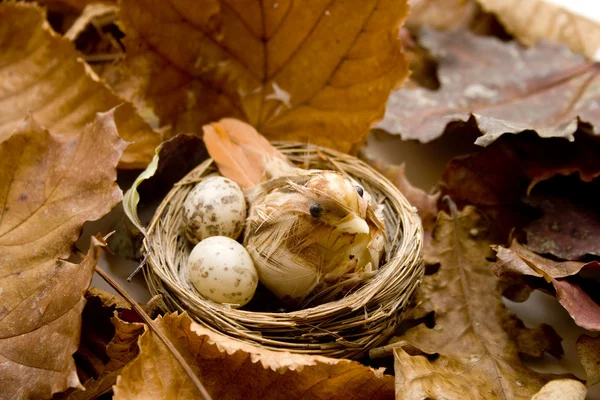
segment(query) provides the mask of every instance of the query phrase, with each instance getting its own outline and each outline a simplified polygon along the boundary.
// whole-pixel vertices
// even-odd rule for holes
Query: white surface
[[[596,0],[544,0],[557,5],[567,10],[572,12],[586,17],[595,21],[600,22],[600,1]]]

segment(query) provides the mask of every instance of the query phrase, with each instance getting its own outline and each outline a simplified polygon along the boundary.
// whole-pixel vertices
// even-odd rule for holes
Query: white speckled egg
[[[185,234],[189,241],[195,244],[211,236],[225,236],[235,239],[242,233],[246,216],[246,204],[243,192],[237,183],[229,179],[219,176],[213,176],[205,179],[194,187],[185,199],[183,206],[183,218]]]
[[[214,302],[231,304],[235,307],[240,307],[246,304],[252,299],[258,284],[258,274],[249,253],[243,246],[231,238],[222,236],[214,236],[204,240],[195,246],[189,257],[188,266],[189,279],[191,283],[202,296]]]

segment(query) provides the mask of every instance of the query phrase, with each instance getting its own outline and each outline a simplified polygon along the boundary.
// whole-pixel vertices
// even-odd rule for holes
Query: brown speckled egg
[[[244,247],[231,238],[220,236],[215,236],[206,239],[196,245],[189,256],[188,265],[188,274],[190,282],[202,296],[217,303],[230,304],[234,307],[239,307],[245,305],[252,299],[258,284],[258,275],[250,255]]]
[[[194,187],[185,199],[183,206],[183,219],[186,236],[191,243],[196,244],[208,237],[217,236],[224,236],[236,239],[242,232],[246,216],[246,202],[242,191],[238,184],[231,180],[220,176],[213,176],[205,179]]]

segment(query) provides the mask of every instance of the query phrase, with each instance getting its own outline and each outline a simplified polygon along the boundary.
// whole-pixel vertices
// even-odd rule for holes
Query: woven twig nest
[[[339,300],[292,312],[265,312],[231,308],[205,299],[187,282],[186,264],[192,247],[183,234],[182,205],[187,195],[198,182],[208,175],[218,171],[211,158],[196,167],[174,186],[159,206],[147,230],[142,250],[148,257],[144,273],[151,294],[163,294],[168,311],[185,311],[198,322],[229,336],[273,349],[335,357],[358,358],[391,337],[400,322],[404,311],[423,274],[422,259],[422,226],[416,211],[393,184],[371,167],[354,157],[325,148],[288,143],[275,145],[294,163],[302,168],[340,171],[355,179],[370,193],[374,202],[383,205],[387,242],[384,263],[373,277],[360,287]]]

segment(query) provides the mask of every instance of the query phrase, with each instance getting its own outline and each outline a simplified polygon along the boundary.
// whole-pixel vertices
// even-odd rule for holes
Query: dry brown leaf
[[[600,336],[594,338],[587,335],[583,335],[578,338],[576,345],[578,355],[585,370],[588,379],[586,383],[588,387],[594,386],[600,382]]]
[[[577,117],[596,126],[600,126],[600,102],[597,95],[600,80],[598,74],[600,67],[571,52],[563,46],[545,43],[526,49],[513,42],[504,42],[492,37],[479,37],[465,31],[447,32],[442,33],[423,29],[419,42],[429,50],[439,63],[438,76],[441,86],[439,90],[431,90],[419,87],[401,89],[393,92],[388,101],[385,117],[379,127],[392,134],[399,134],[404,139],[417,139],[425,143],[440,136],[449,122],[468,119],[474,113],[481,131],[487,135],[478,140],[478,144],[487,145],[504,133],[534,130],[542,137],[562,137],[572,140],[578,125]]]
[[[412,0],[409,17],[406,22],[406,26],[411,29],[416,29],[423,26],[428,26],[440,30],[452,30],[462,28],[467,28],[472,24],[474,19],[479,13],[479,8],[478,3],[474,0]]]
[[[541,217],[527,225],[524,229],[527,235],[527,247],[539,254],[551,254],[562,259],[571,260],[580,260],[589,254],[600,256],[600,214],[596,206],[597,199],[593,198],[587,201],[583,198],[565,190],[564,194],[545,193],[528,197],[526,203],[539,209],[543,213]],[[559,193],[563,190],[557,189]]]
[[[64,35],[69,40],[73,41],[86,29],[88,25],[99,19],[108,17],[110,19],[116,15],[117,8],[116,4],[94,2],[87,5],[83,10],[81,14]]]
[[[0,146],[0,266],[0,393],[10,393],[9,398],[38,397],[50,397],[53,393],[79,386],[72,355],[77,348],[84,301],[82,297],[89,284],[97,256],[98,243],[80,266],[61,261],[67,259],[85,221],[99,219],[121,200],[121,192],[115,182],[116,174],[115,167],[126,145],[117,134],[112,113],[101,114],[78,135],[62,136],[51,134],[29,116]]]
[[[492,267],[493,272],[500,276],[541,278],[552,284],[559,302],[569,313],[576,324],[589,330],[600,331],[600,306],[593,300],[591,295],[598,291],[598,284],[593,280],[582,278],[575,280],[566,278],[575,276],[582,271],[600,271],[600,263],[596,262],[585,263],[572,261],[554,261],[538,255],[514,241],[508,249],[501,246],[491,246],[496,252],[497,261]],[[528,279],[527,283],[540,289],[547,290],[543,283]],[[576,282],[585,283],[587,290]]]
[[[52,31],[45,19],[45,13],[37,6],[17,3],[1,3],[0,11],[0,141],[5,140],[24,117],[31,112],[40,123],[58,133],[76,136],[85,125],[93,120],[97,112],[105,112],[120,104],[115,113],[115,119],[120,135],[132,144],[126,150],[120,162],[120,168],[142,168],[148,164],[154,153],[154,148],[160,143],[160,138],[140,116],[131,104],[126,103],[101,82],[86,64],[81,61],[71,42]]]
[[[431,330],[423,322],[396,339],[405,346],[396,350],[396,361],[397,399],[420,398],[440,399],[449,398],[472,399],[528,399],[554,376],[535,372],[524,365],[518,355],[520,348],[505,330],[505,320],[512,315],[505,307],[497,288],[498,281],[491,272],[486,256],[491,234],[489,223],[474,207],[467,207],[453,218],[445,213],[439,213],[431,247],[425,257],[428,264],[439,264],[439,270],[425,277],[416,294],[414,315],[420,318],[434,311],[435,325]],[[540,344],[534,342],[529,345],[529,353],[534,354],[533,347]],[[515,325],[513,320],[511,329],[527,330]],[[436,355],[436,358],[426,358],[423,354]]]
[[[366,399],[390,399],[394,394],[393,378],[354,361],[333,359],[319,356],[293,354],[268,350],[232,339],[202,327],[191,320],[187,315],[169,314],[154,320],[182,354],[214,399],[298,399],[302,398],[337,399],[361,398]],[[170,352],[156,336],[147,331],[139,338],[140,356],[125,367],[114,388],[115,399],[142,399],[146,400],[172,398],[199,399],[199,394]]]
[[[537,393],[530,400],[586,400],[587,390],[584,384],[576,380],[570,379],[558,379],[549,382]]]
[[[118,311],[129,310],[130,306],[121,298],[92,287],[86,296],[88,301],[83,313],[83,327],[79,349],[75,355],[79,376],[85,389],[65,394],[63,398],[74,400],[95,399],[102,394],[110,391],[122,369],[126,364],[136,357],[139,352],[137,341],[140,334],[144,331],[143,323],[126,321],[124,317],[119,318],[113,315]]]
[[[485,10],[496,14],[507,30],[523,43],[529,46],[533,45],[541,39],[549,40],[566,44],[574,51],[583,53],[590,59],[600,60],[600,23],[579,14],[571,12],[548,0],[477,0]]]
[[[93,238],[89,252],[80,264],[74,264],[61,260],[37,275],[37,280],[32,282],[32,272],[23,269],[23,274],[29,275],[17,283],[23,291],[20,303],[10,309],[5,308],[3,303],[12,303],[15,299],[1,293],[0,326],[0,392],[5,399],[51,398],[53,394],[72,387],[81,387],[75,367],[73,356],[78,347],[81,325],[81,313],[85,304],[84,295],[91,281],[100,252],[106,245],[102,239]],[[10,284],[11,276],[5,276],[10,272],[3,268],[4,277],[0,279],[0,287],[7,289],[6,283]],[[0,243],[0,256],[4,256],[3,245]]]
[[[135,76],[133,84],[141,97],[151,105],[163,124],[172,124],[176,132],[200,132],[203,124],[225,117],[234,117],[249,122],[270,139],[310,142],[348,151],[361,144],[373,123],[382,118],[389,92],[409,74],[398,36],[398,30],[408,11],[407,0],[362,0],[319,2],[281,0],[233,2],[206,0],[193,4],[181,0],[166,2],[147,0],[122,0],[119,16],[126,36],[127,66]]]
[[[87,6],[91,4],[98,3],[111,4],[115,4],[117,0],[35,0],[38,4],[49,6],[63,6],[81,12]]]
[[[582,262],[572,261],[554,261],[543,257],[531,251],[524,247],[514,239],[509,248],[505,248],[501,246],[491,246],[496,252],[498,260],[491,269],[498,275],[502,275],[507,273],[519,275],[527,275],[548,280],[562,278],[575,275],[587,266],[590,267],[598,268],[599,264],[594,262],[587,264]]]

